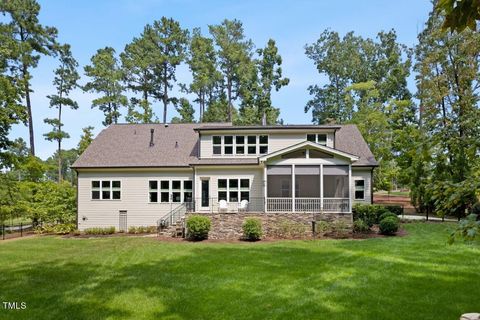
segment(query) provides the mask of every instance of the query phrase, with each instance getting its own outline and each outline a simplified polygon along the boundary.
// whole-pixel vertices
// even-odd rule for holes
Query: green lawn
[[[461,313],[480,311],[480,249],[479,245],[446,244],[447,229],[453,225],[417,223],[403,226],[410,235],[403,237],[381,238],[365,240],[287,241],[282,242],[225,244],[213,243],[165,243],[152,238],[121,237],[96,239],[64,239],[56,237],[43,237],[0,243],[0,301],[23,301],[27,303],[27,310],[7,311],[0,308],[0,319],[396,319],[458,319]]]

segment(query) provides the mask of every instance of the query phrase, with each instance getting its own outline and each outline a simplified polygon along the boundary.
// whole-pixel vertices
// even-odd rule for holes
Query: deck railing
[[[323,198],[323,209],[322,206],[322,199],[318,198],[274,198],[268,197],[266,200],[267,205],[266,208],[267,212],[292,212],[293,203],[295,203],[295,212],[350,212],[349,203],[349,198]]]

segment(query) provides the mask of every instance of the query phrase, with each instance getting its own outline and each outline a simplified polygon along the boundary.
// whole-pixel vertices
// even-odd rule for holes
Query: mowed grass
[[[409,236],[360,240],[289,241],[262,243],[169,243],[150,238],[121,237],[94,239],[64,239],[57,237],[41,237],[0,243],[0,301],[26,302],[27,310],[6,310],[0,305],[0,319],[396,319],[458,319],[462,313],[480,311],[480,249],[478,245],[446,244],[447,230],[454,225],[417,223],[404,226]]]

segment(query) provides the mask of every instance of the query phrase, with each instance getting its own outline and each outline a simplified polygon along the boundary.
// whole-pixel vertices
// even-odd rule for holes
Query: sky
[[[288,124],[311,124],[311,113],[305,113],[304,108],[309,98],[307,87],[312,84],[325,84],[326,79],[318,73],[312,61],[306,57],[303,47],[316,41],[323,30],[328,29],[339,32],[342,36],[350,30],[361,36],[374,38],[379,31],[396,30],[399,42],[409,46],[416,45],[418,33],[422,30],[432,6],[430,0],[404,0],[400,1],[382,0],[317,0],[280,0],[204,1],[184,0],[88,0],[79,1],[40,0],[41,10],[39,20],[44,25],[57,27],[59,33],[58,42],[71,44],[73,54],[79,63],[79,71],[82,76],[81,85],[87,82],[82,69],[98,49],[111,45],[119,54],[133,38],[139,36],[146,24],[150,24],[164,16],[177,20],[183,28],[190,29],[199,26],[204,34],[208,34],[208,25],[218,24],[225,19],[240,19],[243,23],[245,35],[252,40],[257,48],[264,47],[270,38],[275,40],[283,60],[282,68],[284,76],[290,78],[290,84],[272,95],[273,105],[281,109],[280,117]],[[45,160],[56,151],[56,144],[45,140],[43,134],[50,131],[50,127],[43,123],[43,119],[56,117],[56,109],[50,109],[47,95],[54,93],[53,80],[53,71],[58,65],[58,60],[50,57],[42,57],[38,66],[32,73],[32,104],[37,156]],[[70,95],[79,103],[79,110],[64,110],[63,115],[64,129],[72,138],[63,141],[63,149],[76,148],[83,128],[91,125],[95,127],[94,133],[98,134],[103,128],[103,113],[97,109],[91,109],[91,102],[96,96],[78,89]],[[11,132],[11,138],[21,137],[28,142],[28,130],[24,125],[16,125]],[[177,71],[178,83],[189,83],[191,79],[187,67],[181,66]],[[163,107],[157,102],[152,106],[161,120]],[[409,80],[410,90],[415,91],[413,75]],[[169,108],[168,119],[176,115],[172,107]]]

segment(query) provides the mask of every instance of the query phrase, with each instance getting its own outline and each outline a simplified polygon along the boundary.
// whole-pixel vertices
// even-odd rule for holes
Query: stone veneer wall
[[[296,224],[300,224],[305,226],[305,231],[303,235],[299,235],[299,238],[308,238],[312,236],[312,222],[314,215],[310,213],[194,213],[209,217],[213,223],[209,235],[209,239],[239,239],[243,236],[242,226],[246,218],[257,218],[262,222],[263,236],[268,238],[275,237],[279,225],[286,221]],[[347,225],[351,226],[353,222],[351,213],[326,213],[321,215],[315,214],[317,222],[321,220],[331,222],[337,220],[343,220]]]

